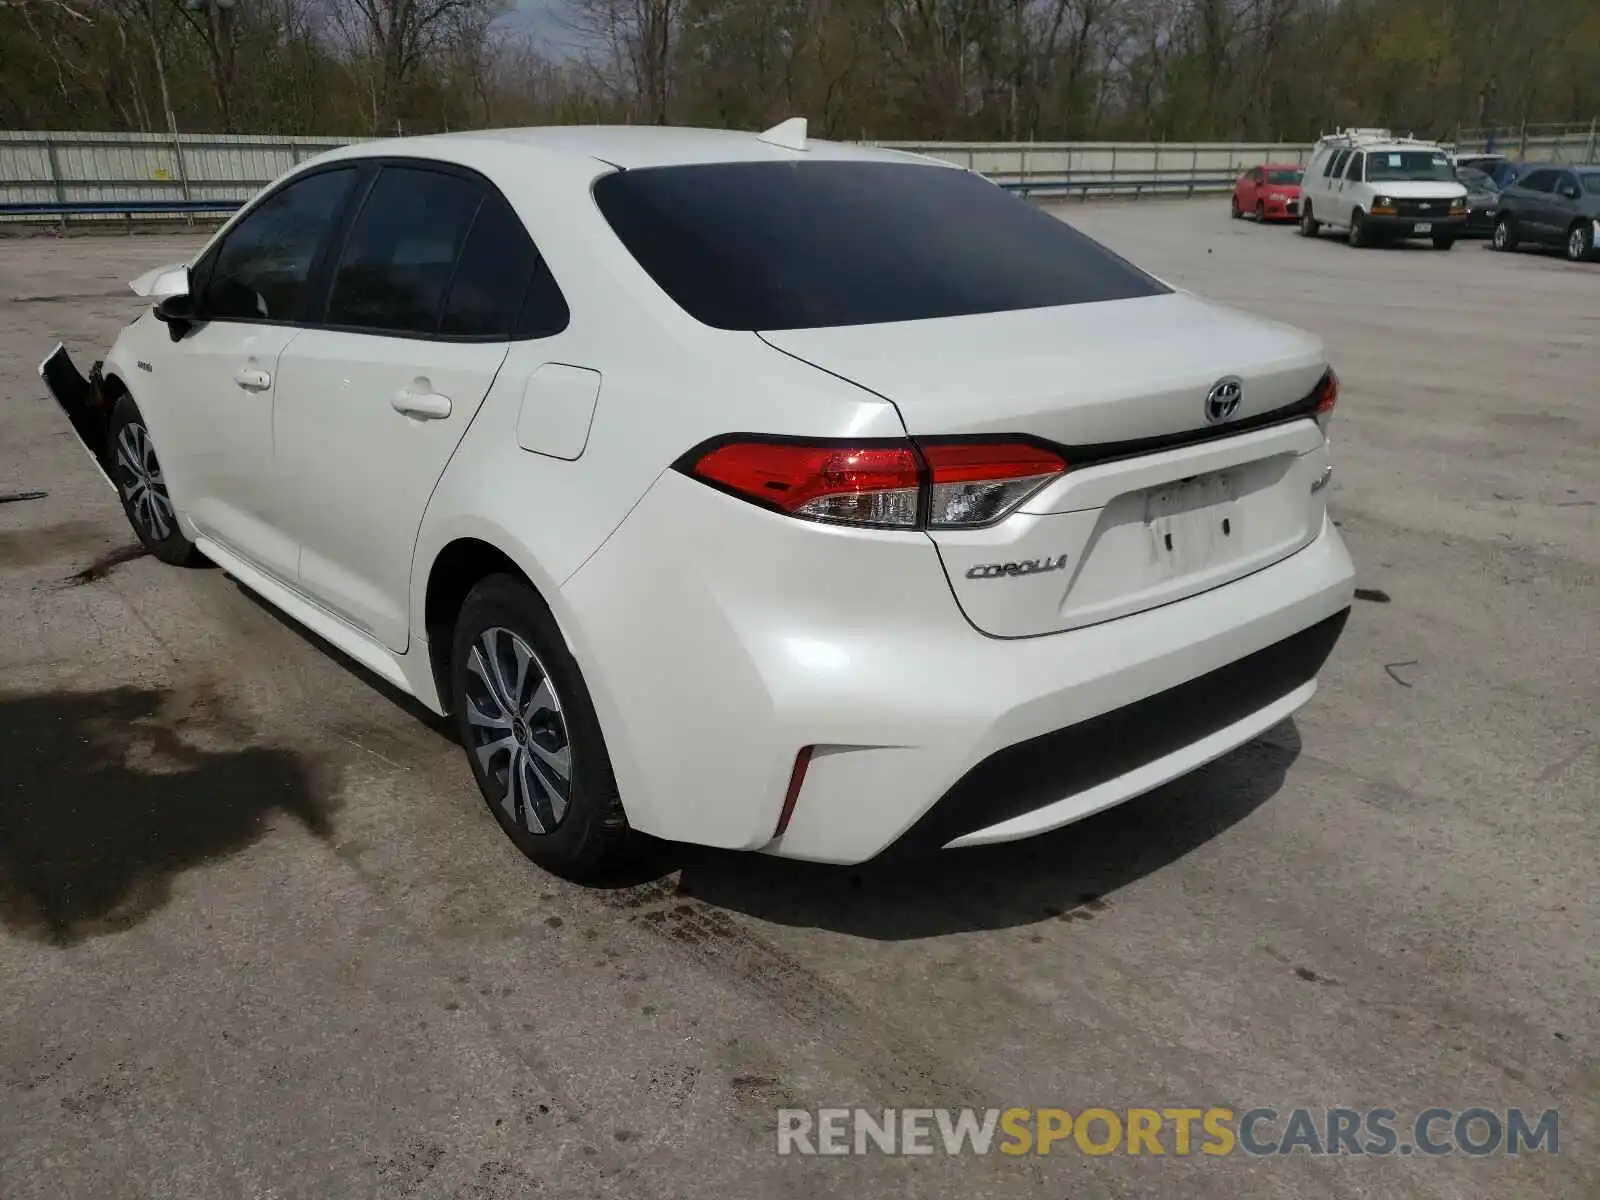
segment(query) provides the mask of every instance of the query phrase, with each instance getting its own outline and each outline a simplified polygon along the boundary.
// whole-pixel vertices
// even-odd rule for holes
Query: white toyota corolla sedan
[[[1149,790],[1255,737],[1308,701],[1353,600],[1353,566],[1324,508],[1336,382],[1318,338],[1208,303],[1160,281],[978,174],[911,155],[807,140],[798,121],[764,134],[639,127],[511,130],[374,142],[336,150],[293,169],[234,216],[195,259],[134,281],[151,303],[85,377],[58,346],[41,373],[119,493],[138,538],[169,564],[201,555],[360,663],[454,721],[491,813],[530,859],[571,877],[592,873],[632,828],[672,839],[830,862],[1020,838],[1060,826]]]

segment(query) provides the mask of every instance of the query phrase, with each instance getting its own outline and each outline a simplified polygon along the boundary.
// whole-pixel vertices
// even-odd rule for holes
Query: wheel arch
[[[524,581],[552,616],[580,670],[585,670],[586,653],[573,635],[570,621],[562,611],[557,582],[512,547],[516,544],[498,530],[474,527],[453,530],[426,557],[426,571],[419,570],[413,599],[414,631],[426,652],[430,677],[437,691],[440,710],[448,714],[452,707],[451,660],[455,623],[467,596],[481,580],[495,574],[507,574]]]

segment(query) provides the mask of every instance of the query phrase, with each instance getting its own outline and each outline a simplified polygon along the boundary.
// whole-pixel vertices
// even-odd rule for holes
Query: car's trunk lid
[[[762,333],[772,346],[884,396],[896,405],[912,438],[1025,434],[1063,448],[1069,471],[996,527],[932,532],[958,602],[975,626],[997,636],[1030,636],[1113,619],[1227,583],[1293,553],[1315,537],[1323,520],[1324,438],[1311,420],[1276,420],[1311,396],[1327,367],[1320,342],[1309,335],[1212,305],[1182,292],[1140,299],[894,324]],[[1207,399],[1219,381],[1240,383],[1238,406],[1221,421]]]
[[[1325,365],[1319,341],[1310,336],[1176,292],[1143,298],[911,322],[761,333],[773,346],[880,394],[898,407],[908,432],[914,436],[974,433],[1031,434],[1069,447],[1116,443],[1207,428],[1203,401],[1218,379],[1237,375],[1245,386],[1235,422],[1291,404],[1309,393]]]

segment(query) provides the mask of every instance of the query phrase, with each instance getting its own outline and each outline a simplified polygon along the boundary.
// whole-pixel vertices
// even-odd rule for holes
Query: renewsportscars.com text
[[[776,1146],[780,1155],[1040,1155],[1060,1153],[1192,1156],[1283,1156],[1288,1154],[1440,1157],[1457,1153],[1471,1157],[1559,1152],[1559,1113],[1554,1108],[1530,1115],[1519,1109],[1429,1107],[1404,1118],[1395,1108],[1252,1108],[1238,1113],[1229,1108],[1014,1108],[1003,1109],[857,1108],[779,1109]]]

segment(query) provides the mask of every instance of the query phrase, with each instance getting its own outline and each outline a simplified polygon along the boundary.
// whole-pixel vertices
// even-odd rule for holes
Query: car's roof
[[[730,130],[657,126],[574,125],[484,130],[362,142],[345,148],[338,157],[415,154],[450,160],[459,156],[477,158],[486,152],[500,155],[520,149],[575,158],[593,159],[623,169],[727,162],[814,159],[914,162],[955,166],[905,152],[807,138],[804,152],[761,140],[757,133]]]

